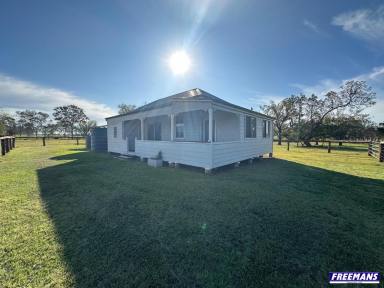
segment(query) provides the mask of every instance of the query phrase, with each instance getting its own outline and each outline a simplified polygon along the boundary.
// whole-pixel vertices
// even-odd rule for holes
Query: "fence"
[[[343,148],[343,144],[364,144],[369,145],[372,141],[359,140],[353,141],[355,140],[323,140],[319,141],[317,140],[313,140],[315,141],[311,141],[312,147],[326,147],[329,154],[330,152],[331,154],[331,150],[337,150],[334,144],[333,146],[332,143],[337,143],[339,148]],[[282,140],[282,143],[287,143],[287,149],[289,152],[290,148],[290,144],[295,143],[298,148],[300,143],[296,141]],[[302,146],[304,146],[304,143],[302,143]],[[273,142],[277,142],[276,140]],[[321,144],[318,143],[322,142],[321,143]]]
[[[368,151],[368,155],[377,159],[381,162],[383,162],[384,160],[384,142],[370,142],[369,144]]]
[[[4,137],[0,137],[1,145],[1,155],[3,156],[7,153],[14,148],[15,148],[15,137],[11,136],[8,136]]]
[[[55,136],[48,137],[40,136],[36,137],[30,136],[16,136],[17,141],[23,146],[29,146],[27,145],[34,146],[39,145],[43,146],[58,145],[66,145],[70,144],[83,145],[85,144],[85,139],[86,138],[77,136],[72,138],[71,137]]]

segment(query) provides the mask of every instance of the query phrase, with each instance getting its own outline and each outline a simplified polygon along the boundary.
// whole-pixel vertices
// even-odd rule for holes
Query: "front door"
[[[135,152],[135,139],[140,137],[140,126],[136,126],[130,130],[128,136],[127,134],[128,140],[128,151],[131,152]]]
[[[131,152],[135,152],[135,138],[130,135],[128,137],[128,151]]]

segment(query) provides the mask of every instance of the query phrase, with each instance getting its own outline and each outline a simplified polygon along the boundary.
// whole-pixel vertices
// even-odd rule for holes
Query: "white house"
[[[154,157],[161,151],[162,159],[171,163],[189,165],[203,168],[209,171],[214,168],[267,154],[271,157],[273,144],[272,118],[268,116],[230,103],[212,95],[200,89],[194,89],[164,98],[145,105],[125,114],[106,118],[108,130],[108,151],[121,154],[138,156],[143,159]]]

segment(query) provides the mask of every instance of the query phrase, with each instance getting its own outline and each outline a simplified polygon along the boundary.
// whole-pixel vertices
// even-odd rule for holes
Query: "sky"
[[[118,104],[123,103],[139,106],[157,99],[194,88],[199,88],[235,104],[258,110],[259,106],[272,100],[277,101],[296,93],[315,93],[320,96],[332,89],[337,89],[344,81],[352,79],[366,80],[377,93],[377,104],[368,110],[375,122],[384,122],[384,2],[379,0],[341,0],[337,1],[279,0],[175,0],[131,1],[119,0],[99,1],[3,0],[0,4],[0,109],[7,111],[30,109],[49,112],[58,105],[74,104],[83,108],[88,116],[103,125],[104,118],[116,114]],[[171,54],[179,50],[185,50],[191,58],[191,69],[183,75],[174,75],[170,69],[167,61]]]

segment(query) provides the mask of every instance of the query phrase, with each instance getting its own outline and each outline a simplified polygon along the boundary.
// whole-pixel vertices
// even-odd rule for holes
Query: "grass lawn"
[[[136,160],[118,160],[109,155],[86,152],[69,141],[48,141],[47,146],[42,148],[40,142],[19,140],[16,149],[0,159],[0,287],[273,287],[326,287],[328,271],[384,271],[384,166],[368,156],[364,146],[347,146],[329,154],[323,148],[298,148],[291,144],[291,151],[286,151],[286,146],[274,147],[275,159],[259,159],[252,165],[243,165],[236,169],[224,169],[208,177],[195,169],[151,168]]]

